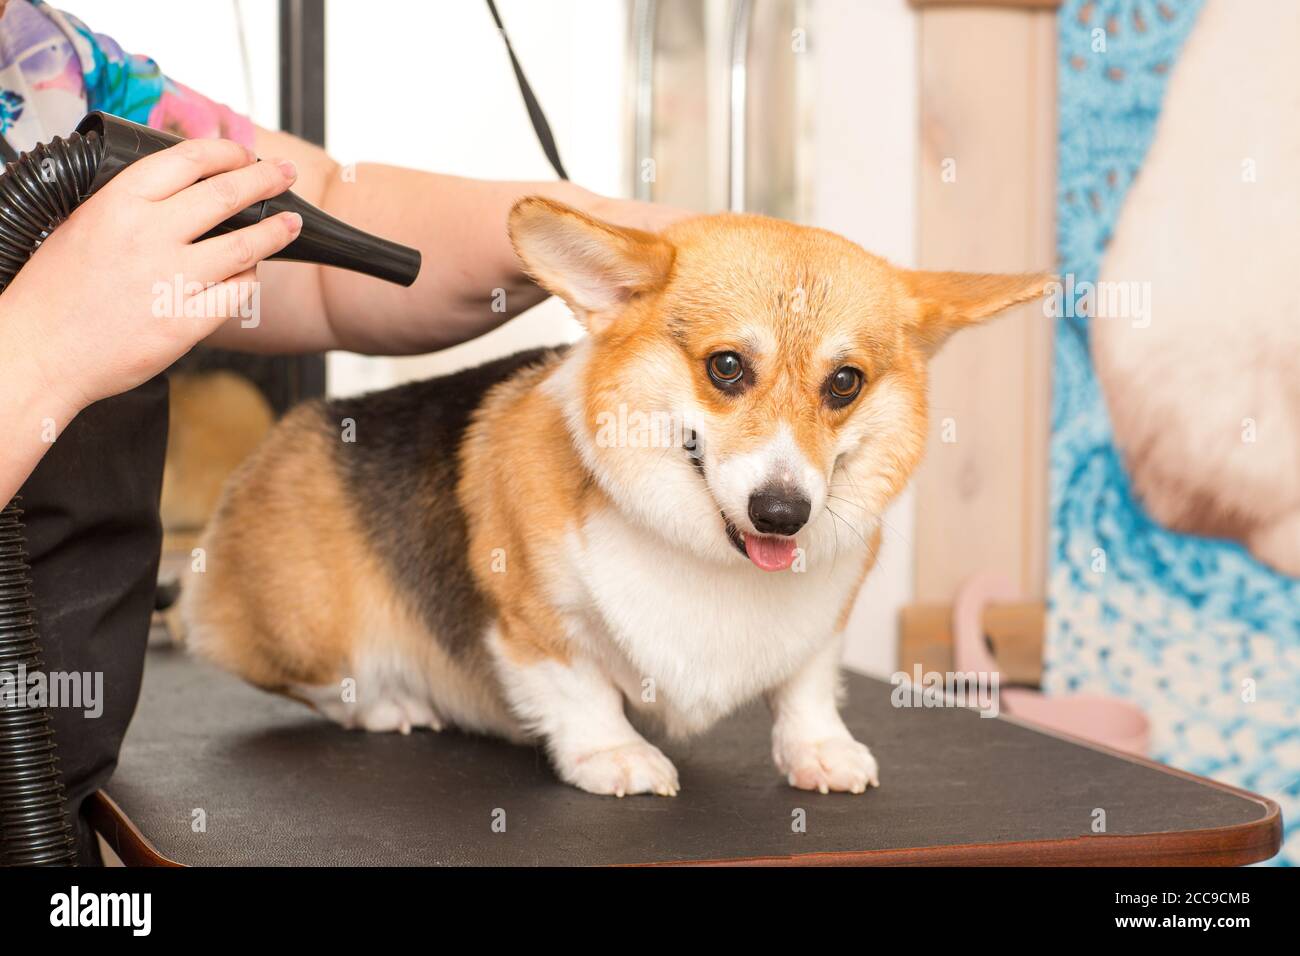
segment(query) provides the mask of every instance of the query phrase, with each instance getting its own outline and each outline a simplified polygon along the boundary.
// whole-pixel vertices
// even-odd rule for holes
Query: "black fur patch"
[[[325,425],[334,431],[336,465],[373,549],[387,566],[399,592],[405,595],[452,657],[471,665],[491,611],[486,598],[477,588],[468,563],[468,527],[455,492],[460,476],[459,449],[472,415],[488,390],[521,370],[558,355],[563,349],[535,349],[509,356],[467,370],[358,397],[325,402],[321,410]],[[354,422],[355,442],[341,440],[347,418]]]

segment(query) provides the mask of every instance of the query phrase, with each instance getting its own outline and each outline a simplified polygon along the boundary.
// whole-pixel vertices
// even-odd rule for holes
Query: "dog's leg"
[[[676,769],[666,756],[638,733],[625,716],[623,694],[593,660],[576,655],[565,661],[550,657],[522,664],[498,653],[498,668],[511,708],[522,721],[544,740],[556,770],[561,779],[588,792],[622,797],[627,794],[653,793],[665,796],[676,795],[679,785]]]
[[[840,644],[839,639],[829,642],[786,682],[768,693],[768,700],[774,719],[772,735],[773,759],[779,771],[786,776],[791,786],[805,790],[863,792],[869,786],[879,786],[877,764],[869,749],[854,739],[842,720],[837,708]]]

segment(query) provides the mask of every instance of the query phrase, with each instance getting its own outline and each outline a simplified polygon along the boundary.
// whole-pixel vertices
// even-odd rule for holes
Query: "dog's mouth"
[[[797,544],[795,537],[758,535],[739,531],[723,512],[723,518],[729,538],[734,546],[757,567],[765,571],[787,571],[793,564],[796,556]]]
[[[741,531],[720,507],[719,514],[724,524],[724,529],[729,541],[740,554],[764,571],[781,571],[789,569],[793,565],[797,548],[796,539],[792,537],[757,535]],[[691,431],[684,446],[697,472],[703,480],[706,476],[703,456],[696,433]]]

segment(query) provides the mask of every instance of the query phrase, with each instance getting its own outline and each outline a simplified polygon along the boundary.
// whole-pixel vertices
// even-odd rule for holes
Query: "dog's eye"
[[[708,373],[714,384],[723,389],[732,389],[741,382],[744,372],[742,360],[736,352],[718,352],[708,358],[707,365]]]
[[[846,404],[854,399],[860,391],[864,382],[864,377],[861,371],[853,367],[845,366],[836,371],[831,377],[828,384],[829,395],[833,403],[837,405]]]

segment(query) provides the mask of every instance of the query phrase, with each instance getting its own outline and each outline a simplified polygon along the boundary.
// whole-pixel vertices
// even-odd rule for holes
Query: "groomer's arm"
[[[541,300],[545,295],[522,274],[506,234],[507,213],[517,198],[532,194],[546,195],[622,225],[655,230],[684,215],[681,211],[646,203],[603,198],[568,182],[492,182],[440,175],[377,164],[360,164],[345,171],[322,150],[287,134],[258,129],[255,150],[259,156],[286,156],[299,166],[294,192],[346,223],[421,250],[424,264],[417,282],[409,289],[342,270],[294,263],[266,262],[259,265],[261,320],[255,328],[243,328],[234,320],[213,336],[209,344],[255,352],[313,351],[336,348],[366,353],[403,354],[426,352],[473,338]],[[496,289],[504,289],[506,313],[491,310]]]

